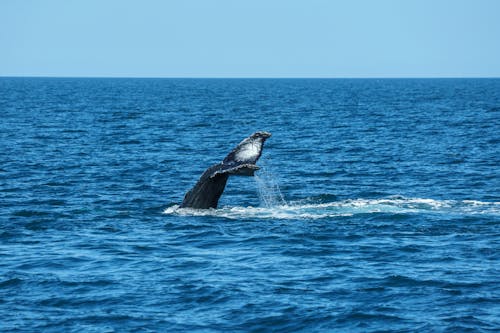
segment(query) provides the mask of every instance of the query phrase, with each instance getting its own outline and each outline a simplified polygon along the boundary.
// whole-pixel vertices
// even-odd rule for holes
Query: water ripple
[[[473,331],[495,332],[500,325],[499,286],[500,249],[499,144],[500,79],[459,80],[237,80],[17,78],[0,78],[0,331],[5,332],[280,332]],[[218,209],[204,210],[181,209],[177,206],[207,166],[220,161],[242,138],[259,129],[273,132],[259,161],[258,178],[234,177],[228,183]]]

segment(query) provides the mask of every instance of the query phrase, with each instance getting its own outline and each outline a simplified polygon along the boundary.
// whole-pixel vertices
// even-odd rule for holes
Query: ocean
[[[372,332],[376,331],[499,332],[500,320],[500,79],[175,79],[0,78],[0,332]],[[259,129],[273,134],[266,142],[255,177],[231,177],[217,209],[202,210],[180,209],[179,204],[207,167],[222,160],[240,141]]]

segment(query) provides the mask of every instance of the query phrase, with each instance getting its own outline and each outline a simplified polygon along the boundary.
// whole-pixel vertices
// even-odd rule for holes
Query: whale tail
[[[221,169],[215,174],[222,173],[227,173],[231,175],[253,176],[255,171],[259,169],[255,164],[262,154],[263,147],[265,140],[271,136],[271,133],[260,131],[253,134],[242,141],[228,154],[221,164]]]
[[[255,172],[259,167],[255,164],[262,154],[263,147],[265,140],[272,135],[267,132],[260,131],[254,133],[239,143],[226,157],[223,161],[210,167],[204,172],[195,186],[186,194],[180,208],[197,208],[204,209],[217,207],[218,201],[224,190],[227,180],[230,175],[247,176],[253,176]]]

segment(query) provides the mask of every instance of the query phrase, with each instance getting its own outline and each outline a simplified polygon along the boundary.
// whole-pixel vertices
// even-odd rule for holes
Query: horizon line
[[[340,76],[336,77],[332,76],[331,77],[311,76],[261,76],[262,77],[254,76],[103,76],[83,75],[85,76],[71,75],[54,76],[46,75],[0,75],[0,78],[44,78],[51,79],[49,78],[58,79],[67,78],[80,79],[137,79],[278,79],[340,79],[500,79],[500,76],[365,76]]]

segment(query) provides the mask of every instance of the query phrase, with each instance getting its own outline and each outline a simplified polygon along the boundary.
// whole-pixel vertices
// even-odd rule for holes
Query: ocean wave
[[[240,206],[230,207],[223,207],[216,209],[202,209],[180,208],[177,204],[166,208],[163,213],[168,215],[187,216],[212,216],[233,219],[249,218],[272,219],[317,219],[368,214],[384,213],[391,214],[427,214],[425,213],[468,215],[500,215],[500,202],[486,202],[474,200],[439,200],[423,198],[390,197],[381,199],[350,199],[338,201],[316,203],[306,199],[268,207],[244,207]]]

